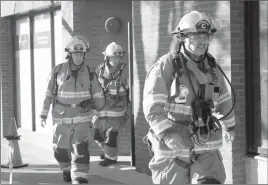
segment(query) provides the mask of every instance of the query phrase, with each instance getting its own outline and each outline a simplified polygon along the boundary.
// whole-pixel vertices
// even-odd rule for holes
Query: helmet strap
[[[105,56],[104,59],[105,63],[109,69],[110,68],[113,66],[109,63],[109,59],[108,56]]]
[[[178,52],[182,51],[181,50],[181,48],[184,43],[181,39],[180,41],[179,44]]]

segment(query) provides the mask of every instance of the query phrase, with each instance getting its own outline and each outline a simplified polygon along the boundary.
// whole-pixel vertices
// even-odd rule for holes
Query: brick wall
[[[149,68],[160,56],[177,47],[177,39],[173,36],[169,34],[177,25],[181,17],[186,13],[192,10],[196,10],[203,11],[213,16],[220,25],[219,31],[212,37],[209,51],[217,60],[233,84],[234,88],[238,90],[236,110],[237,118],[236,122],[240,126],[239,131],[238,138],[233,145],[225,144],[221,150],[223,156],[226,169],[227,177],[226,183],[239,182],[243,182],[244,178],[244,162],[241,158],[243,148],[239,146],[245,142],[245,137],[244,133],[245,129],[244,116],[245,116],[244,107],[244,94],[242,90],[244,88],[243,47],[243,2],[231,3],[228,1],[220,1],[216,2],[210,1],[158,1],[133,1],[134,54],[134,86],[138,88],[135,89],[135,110],[136,136],[136,156],[137,170],[149,174],[148,165],[150,157],[148,153],[147,147],[141,140],[148,130],[149,127],[144,118],[142,107],[142,97],[145,75]],[[233,170],[233,165],[241,165],[237,170]],[[232,154],[233,149],[236,153]]]
[[[86,61],[90,66],[95,67],[103,62],[103,57],[102,53],[105,49],[107,45],[113,41],[119,44],[128,52],[128,31],[127,27],[132,18],[131,9],[131,1],[127,1],[115,0],[111,1],[103,0],[101,1],[73,1],[73,34],[81,34],[85,36],[89,39],[91,46],[91,51],[87,54]],[[130,131],[130,125],[125,126],[127,127],[122,128],[122,131],[119,136],[119,155],[130,155],[131,144]],[[111,34],[105,30],[105,23],[108,18],[113,16],[120,19],[121,26],[121,30],[116,34]],[[97,147],[94,143],[92,151],[92,155],[99,155]],[[126,63],[128,60],[128,55],[126,55],[124,59]],[[126,67],[125,70],[129,70]]]
[[[127,23],[132,20],[131,7],[131,1],[112,0],[112,4],[110,0],[104,0],[100,1],[90,1],[92,2],[84,1],[74,1],[73,17],[74,31],[75,34],[81,34],[87,36],[91,44],[91,50],[87,57],[87,61],[91,66],[96,66],[103,62],[103,57],[102,53],[105,49],[108,44],[114,41],[120,44],[127,52],[128,48],[128,34]],[[108,33],[105,28],[105,21],[110,17],[116,17],[120,19],[121,24],[121,29],[119,33],[115,34]],[[127,61],[128,55],[125,56],[125,61]]]
[[[12,47],[11,22],[11,21],[5,18],[0,18],[0,68],[1,82],[0,80],[2,91],[2,99],[0,100],[1,104],[0,108],[1,114],[1,120],[0,118],[1,126],[1,136],[6,136],[7,132],[7,127],[9,123],[10,118],[14,115],[14,108],[13,87],[13,68]],[[0,12],[1,14],[1,9]]]
[[[236,97],[237,101],[235,109],[236,119],[236,138],[232,145],[232,174],[232,179],[230,179],[230,183],[235,183],[244,184],[246,179],[245,163],[244,157],[246,153],[246,139],[245,106],[245,82],[244,77],[245,79],[244,73],[245,69],[244,68],[244,34],[244,3],[239,1],[235,2],[231,1],[230,4],[230,14],[231,18],[230,22],[231,50],[231,62],[232,64],[231,69],[232,83],[234,88],[236,92]]]

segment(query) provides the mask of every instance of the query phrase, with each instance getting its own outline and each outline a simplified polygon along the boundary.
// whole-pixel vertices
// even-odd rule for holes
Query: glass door
[[[16,38],[15,40],[16,50],[15,54],[16,56],[15,60],[16,64],[16,98],[17,118],[17,122],[21,127],[26,129],[33,130],[32,114],[33,114],[32,105],[32,95],[31,86],[32,82],[31,73],[31,68],[30,45],[30,22],[29,18],[24,18],[26,19],[21,19],[16,21]]]

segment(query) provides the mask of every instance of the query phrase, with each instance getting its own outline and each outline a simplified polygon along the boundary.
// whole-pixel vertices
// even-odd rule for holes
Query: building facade
[[[149,126],[144,117],[142,107],[144,82],[147,71],[158,58],[177,46],[177,39],[169,33],[177,26],[181,17],[186,13],[192,10],[203,11],[213,16],[220,26],[219,30],[212,39],[209,49],[229,78],[235,90],[236,104],[234,109],[236,116],[236,140],[231,144],[225,144],[221,150],[227,175],[226,183],[238,183],[242,184],[267,183],[267,131],[268,123],[267,108],[268,104],[267,93],[268,89],[267,34],[268,3],[263,1],[150,1],[101,0],[100,1],[1,1],[0,36],[1,102],[1,127],[2,135],[5,135],[10,117],[15,115],[20,127],[36,131],[40,130],[37,119],[40,100],[44,82],[51,68],[62,61],[65,55],[63,48],[71,36],[75,34],[81,34],[87,36],[91,42],[92,50],[87,56],[87,62],[94,67],[104,60],[101,53],[110,42],[114,41],[120,43],[126,50],[130,44],[134,55],[131,61],[133,65],[132,74],[133,78],[132,91],[133,96],[134,136],[130,137],[130,127],[126,128],[120,137],[120,149],[121,155],[131,155],[131,139],[135,139],[135,146],[132,152],[137,171],[150,175],[148,164],[151,157],[148,152],[147,145],[142,142],[142,138],[146,135]],[[120,31],[115,34],[108,32],[105,28],[105,21],[111,17],[117,17],[120,21]],[[128,39],[128,22],[132,23],[132,37]],[[38,75],[42,72],[47,75]],[[93,155],[98,153],[94,150]]]
[[[128,22],[131,22],[132,16],[132,1],[127,1],[115,0],[112,5],[109,1],[102,1],[1,1],[1,12],[0,53],[2,81],[2,95],[1,108],[2,114],[1,129],[4,136],[7,132],[10,117],[15,116],[19,127],[30,130],[52,135],[52,129],[51,114],[49,114],[48,120],[48,129],[41,128],[39,116],[47,79],[52,67],[60,63],[64,62],[66,54],[64,48],[69,40],[73,35],[80,34],[86,36],[90,42],[91,46],[91,50],[86,57],[86,63],[90,66],[94,68],[105,60],[102,54],[107,45],[113,41],[120,44],[128,52]],[[120,136],[119,147],[120,155],[130,155],[130,127],[128,124],[123,130]],[[121,25],[116,32],[108,32],[105,26],[106,21],[111,17],[115,17]],[[98,155],[97,145],[94,145],[92,155]],[[128,60],[127,54],[124,62]]]

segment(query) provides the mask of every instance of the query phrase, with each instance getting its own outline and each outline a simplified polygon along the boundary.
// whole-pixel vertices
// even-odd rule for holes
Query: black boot
[[[72,181],[72,184],[84,184],[82,183],[87,184],[88,183],[88,179],[86,178],[80,177],[78,177]]]
[[[115,160],[110,160],[112,159],[105,158],[104,160],[99,162],[99,165],[103,166],[107,166],[117,163],[117,161]]]
[[[63,180],[66,182],[71,182],[71,173],[69,171],[65,171],[64,173],[63,171]]]
[[[101,160],[105,159],[105,155],[104,154],[100,154],[100,158]]]

